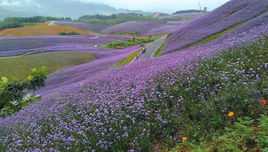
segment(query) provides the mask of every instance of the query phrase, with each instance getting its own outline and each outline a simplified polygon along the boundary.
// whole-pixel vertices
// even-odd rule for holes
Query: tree
[[[28,78],[29,83],[28,84],[28,89],[36,91],[36,90],[42,88],[40,87],[45,87],[45,81],[47,78],[47,73],[48,75],[47,68],[43,66],[39,69],[34,68],[32,69],[29,77]]]

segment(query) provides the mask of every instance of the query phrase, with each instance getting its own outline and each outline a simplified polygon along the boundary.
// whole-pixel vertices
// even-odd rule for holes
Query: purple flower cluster
[[[195,42],[203,39],[214,34],[216,34],[235,25],[246,21],[256,17],[256,16],[261,14],[267,11],[268,5],[268,0],[232,0],[221,7],[189,23],[184,26],[180,27],[174,32],[173,32],[172,36],[168,39],[166,47],[164,48],[164,52],[173,51],[184,47]]]
[[[147,32],[153,28],[158,26],[162,23],[153,22],[149,21],[131,21],[127,22],[112,26],[113,27],[109,27],[101,31],[103,33],[117,33],[134,32],[141,32],[139,33],[143,34]]]

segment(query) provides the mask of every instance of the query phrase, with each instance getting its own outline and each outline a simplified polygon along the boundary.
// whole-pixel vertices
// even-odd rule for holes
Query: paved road
[[[165,40],[166,42],[167,36],[165,36],[161,38],[153,42],[153,43],[146,47],[146,49],[145,53],[141,53],[137,56],[136,60],[139,60],[153,57],[158,48],[160,48],[160,47]]]

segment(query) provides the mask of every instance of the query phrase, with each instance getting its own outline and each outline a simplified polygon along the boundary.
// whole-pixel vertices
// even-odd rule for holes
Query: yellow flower
[[[2,83],[6,84],[7,82],[8,84],[8,78],[6,77],[2,77],[2,81],[1,79]]]
[[[29,75],[27,79],[30,81],[33,79],[33,76],[30,75],[30,77]]]
[[[187,137],[183,137],[182,140],[183,141],[187,141],[189,139]]]
[[[228,116],[231,117],[235,116],[234,115],[234,112],[229,112]]]
[[[31,69],[31,72],[37,72],[37,70],[38,69],[35,68]]]

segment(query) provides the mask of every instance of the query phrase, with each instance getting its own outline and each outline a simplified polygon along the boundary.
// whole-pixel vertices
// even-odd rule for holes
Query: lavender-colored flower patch
[[[113,27],[109,27],[101,31],[103,33],[116,33],[133,32],[141,32],[139,33],[143,34],[147,32],[153,28],[158,26],[162,23],[155,22],[145,21],[129,21],[131,22],[127,22],[112,26]]]
[[[127,37],[119,36],[107,35],[93,34],[89,34],[91,35],[83,36],[37,36],[33,37],[17,38],[1,38],[0,41],[0,57],[3,56],[12,56],[22,54],[33,51],[38,52],[53,50],[60,50],[71,48],[75,50],[79,49],[81,50],[85,48],[91,48],[95,46],[96,45],[103,45],[109,42],[117,40],[126,40],[129,38]]]
[[[74,83],[80,82],[96,75],[103,72],[107,71],[120,60],[121,60],[126,57],[134,51],[138,50],[139,49],[138,45],[133,47],[127,48],[122,50],[108,51],[97,51],[95,52],[90,50],[89,52],[96,56],[97,60],[81,65],[62,69],[50,75],[49,75],[48,79],[46,83],[46,88],[43,89],[38,92],[40,94],[47,94],[59,89]]]
[[[177,30],[177,28],[178,28],[184,25],[185,23],[186,25],[186,22],[170,21],[164,24],[160,25],[159,26],[152,29],[144,35],[153,35],[162,34],[171,33]]]
[[[108,27],[107,25],[99,24],[82,23],[78,22],[72,22],[60,21],[56,21],[55,24],[64,25],[78,27],[76,28],[91,30],[95,32],[99,32],[104,29]]]
[[[232,0],[221,7],[193,21],[182,27],[179,27],[169,38],[166,46],[163,51],[166,52],[173,51],[184,47],[195,42],[205,38],[211,35],[216,34],[235,25],[246,21],[255,17],[266,11],[268,7],[268,0]]]

